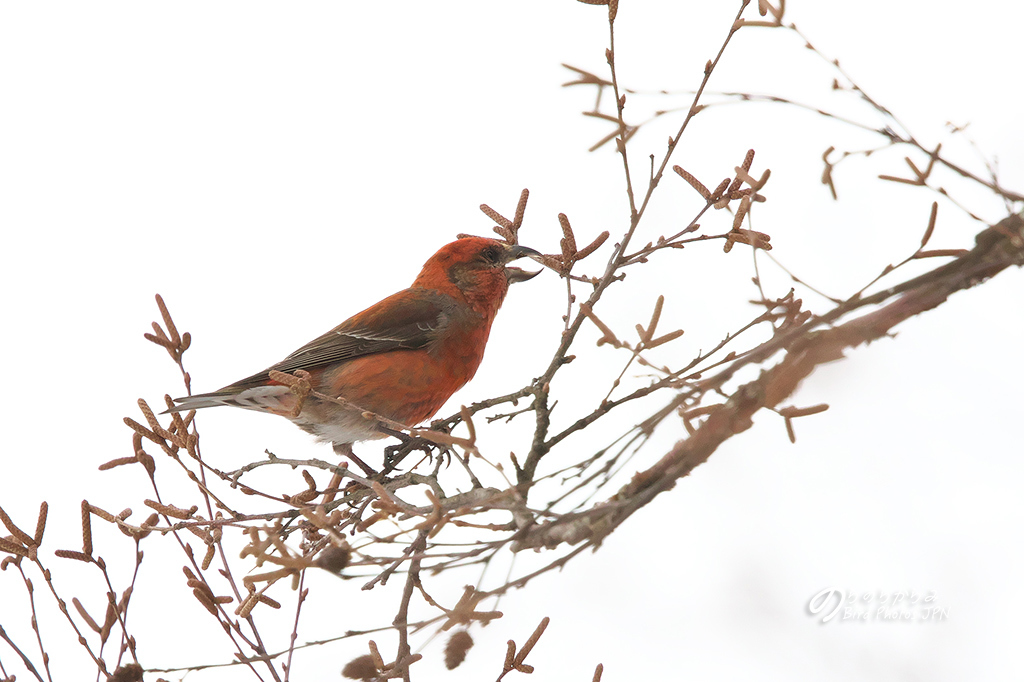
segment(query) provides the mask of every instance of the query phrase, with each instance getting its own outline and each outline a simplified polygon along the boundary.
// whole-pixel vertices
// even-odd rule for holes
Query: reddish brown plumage
[[[213,393],[178,399],[177,411],[224,404],[288,416],[303,429],[337,445],[381,436],[372,421],[360,414],[366,410],[407,425],[414,425],[434,415],[452,394],[472,378],[480,364],[493,321],[511,283],[533,276],[505,265],[518,257],[537,255],[535,251],[486,238],[470,237],[445,245],[427,261],[412,286],[380,301],[303,347],[278,364]],[[305,399],[299,416],[292,416],[298,399],[288,388],[268,378],[270,369],[290,373],[300,369],[308,371],[313,390],[344,400],[359,408],[346,407],[311,396]]]

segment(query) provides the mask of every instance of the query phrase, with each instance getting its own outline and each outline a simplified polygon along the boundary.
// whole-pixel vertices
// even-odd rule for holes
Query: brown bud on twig
[[[752,202],[749,196],[743,196],[740,203],[733,220],[732,228],[734,231],[739,229],[750,208]]]
[[[883,180],[917,186],[924,184],[918,180],[914,179],[908,179],[884,174],[880,174],[878,177]]]
[[[342,675],[350,679],[361,680],[371,680],[378,677],[378,671],[374,663],[372,656],[364,654],[348,662],[342,670]]]
[[[111,676],[107,678],[106,682],[143,682],[144,669],[139,663],[129,663],[117,668]]]
[[[159,335],[144,333],[144,338],[167,349],[174,358],[175,345],[163,335],[163,331],[155,322],[154,325],[159,331]]]
[[[324,569],[335,574],[340,574],[343,569],[348,566],[351,560],[351,550],[346,547],[340,547],[332,544],[327,546],[317,557],[314,563],[317,567]]]
[[[295,370],[293,374],[288,374],[275,370],[271,370],[268,374],[270,379],[286,385],[297,398],[296,404],[289,416],[293,418],[298,417],[302,410],[305,401],[312,390],[312,386],[310,381],[311,375],[307,370]]]
[[[177,345],[180,343],[181,339],[161,295],[156,294],[155,299],[168,332],[172,341]]]
[[[829,405],[824,404],[817,405],[805,408],[787,407],[779,409],[779,414],[785,417],[794,418],[816,414],[823,412],[829,409]]]
[[[103,471],[112,469],[122,465],[138,463],[137,457],[132,457],[124,457],[115,459],[99,465],[98,470]]]
[[[743,163],[741,164],[743,171],[749,171],[752,166],[752,162],[754,158],[755,154],[755,150],[749,149],[745,156]]]
[[[259,601],[259,600],[255,592],[251,592],[248,597],[242,600],[235,612],[239,617],[244,619],[248,617],[252,610]]]
[[[19,528],[0,507],[0,520],[3,524],[12,534],[17,540],[27,546],[33,546],[35,543],[33,538]]]
[[[691,174],[678,165],[675,165],[671,168],[681,177],[708,202],[711,198],[711,191]]]
[[[784,421],[788,437],[791,443],[795,443],[796,439],[795,435],[795,431],[792,424],[792,420],[790,418],[786,417]]]
[[[597,344],[599,346],[608,343],[617,349],[626,345],[618,339],[612,330],[594,314],[589,304],[583,303],[580,307],[581,312],[596,325],[603,334],[602,338],[598,339]]]
[[[167,332],[156,322],[151,323],[155,334],[143,334],[146,339],[165,348],[174,361],[180,365],[181,357],[185,350],[190,346],[191,338],[187,331],[183,336],[179,334],[161,296],[157,293],[156,301],[165,325]]]
[[[82,529],[83,543],[83,553],[91,557],[93,550],[90,515],[91,507],[87,501],[83,500],[81,504]]]
[[[461,630],[452,634],[445,647],[445,665],[448,670],[452,670],[459,666],[465,659],[468,652],[473,645],[473,640],[469,633],[465,630]]]
[[[303,469],[301,473],[305,482],[307,485],[307,489],[311,491],[316,491],[316,481],[312,476],[307,470]]]
[[[791,443],[795,443],[796,439],[792,420],[798,417],[812,415],[826,411],[830,407],[826,404],[820,404],[815,406],[804,408],[787,407],[779,409],[778,412],[784,419],[787,435]]]
[[[108,600],[104,623],[100,631],[100,637],[101,643],[105,643],[109,636],[112,627],[117,621],[117,612],[113,593],[108,593]]]
[[[47,502],[43,501],[40,506],[40,510],[37,520],[36,530],[33,538],[35,546],[40,546],[45,529],[48,509],[48,505]]]
[[[933,202],[930,213],[928,225],[921,241],[921,249],[926,245],[933,233],[936,222],[938,206],[937,202]]]
[[[486,204],[480,204],[480,210],[498,224],[492,229],[510,244],[518,244],[518,231],[521,226],[529,194],[529,190],[524,188],[521,193],[514,216],[513,220],[509,220],[493,209]],[[460,234],[459,238],[470,235],[464,235]]]
[[[593,242],[577,252],[575,258],[575,262],[584,259],[595,251],[607,240],[610,235],[609,231],[602,231]]]
[[[216,550],[216,545],[210,543],[207,547],[206,553],[202,562],[201,565],[202,570],[208,570],[215,556]]]
[[[180,447],[184,447],[184,443],[179,436],[171,433],[162,427],[152,410],[144,399],[139,399],[137,402],[140,410],[143,414],[153,432],[165,440],[171,441]]]
[[[828,186],[832,195],[833,200],[837,200],[837,193],[832,176],[833,165],[828,158],[835,148],[830,146],[822,155],[822,159],[824,163],[824,167],[821,179],[821,183]]]
[[[368,640],[368,646],[370,651],[370,655],[377,670],[382,671],[386,668],[382,657],[374,640]]]
[[[771,175],[770,169],[766,169],[762,174],[761,177],[756,179],[751,176],[747,170],[740,167],[735,168],[737,178],[749,185],[750,189],[748,193],[757,191],[764,187]]]
[[[155,461],[153,457],[143,451],[139,450],[136,457],[138,462],[143,465],[151,479],[155,472]]]
[[[317,490],[306,490],[294,495],[283,495],[282,499],[296,506],[299,506],[307,504],[320,495]]]
[[[919,170],[910,158],[909,156],[905,157],[905,161],[911,169],[915,176],[917,177],[921,184],[924,184],[927,178],[926,174]]]
[[[514,229],[513,231],[517,233],[522,224],[529,195],[529,190],[525,188],[521,191],[521,195],[516,210],[512,226]]]
[[[188,520],[199,510],[195,504],[188,509],[183,509],[170,505],[147,499],[143,502],[147,506],[162,514],[175,518],[183,520]]]
[[[507,228],[511,227],[512,223],[506,218],[490,207],[486,204],[481,204],[479,208],[486,215],[501,226]]]
[[[530,637],[515,657],[514,665],[517,669],[522,666],[525,659],[537,643],[544,632],[550,621],[550,617],[544,617]]]
[[[656,329],[663,308],[664,300],[664,295],[659,295],[649,324],[646,330],[640,325],[636,326],[642,342],[648,342]]]
[[[92,556],[76,551],[59,549],[54,552],[56,556],[80,561],[87,563],[92,563]]]
[[[476,430],[472,419],[472,415],[467,406],[463,405],[460,408],[460,415],[463,422],[466,426],[469,434],[468,439],[470,447],[474,450],[476,450],[475,444],[476,442]]]
[[[506,654],[503,666],[503,670],[506,672],[512,670],[516,652],[516,646],[514,641],[510,639],[507,642]]]
[[[767,251],[773,249],[770,243],[770,235],[752,230],[738,229],[728,233],[726,236],[726,242],[724,250],[727,254],[735,243],[743,243]]]
[[[919,251],[913,255],[913,259],[921,259],[939,257],[961,257],[970,252],[966,249],[939,249],[937,250]]]
[[[560,242],[562,253],[562,262],[568,264],[577,252],[575,238],[572,229],[567,217],[564,213],[558,213],[558,219],[563,233],[563,237]]]
[[[730,185],[730,179],[725,177],[711,194],[710,198],[707,200],[710,202],[714,202],[716,208],[719,208],[718,203]]]
[[[217,606],[212,597],[204,590],[197,588],[193,588],[193,594],[198,601],[209,611],[211,615],[217,616],[218,614]]]
[[[166,444],[165,440],[159,437],[154,433],[145,427],[139,424],[130,418],[126,417],[123,420],[125,424],[134,430],[138,434],[161,446],[165,446]]]
[[[612,86],[611,82],[597,75],[579,68],[563,63],[560,65],[578,74],[578,80],[569,82],[562,84],[562,88],[574,85],[586,85],[607,86]]]
[[[30,558],[31,554],[28,548],[25,547],[5,538],[0,538],[0,550],[8,553],[23,557]],[[57,550],[59,556],[59,552],[65,551],[67,550]],[[87,562],[90,559],[86,558]]]

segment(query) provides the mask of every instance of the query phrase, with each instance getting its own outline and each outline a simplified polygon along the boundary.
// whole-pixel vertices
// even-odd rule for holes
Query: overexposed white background
[[[619,157],[610,148],[586,151],[609,127],[579,114],[593,104],[592,91],[558,87],[571,78],[562,61],[605,75],[606,10],[567,1],[521,3],[7,3],[0,6],[0,352],[4,365],[0,506],[30,528],[41,500],[50,501],[46,548],[79,547],[78,504],[83,497],[114,512],[148,493],[136,471],[97,472],[97,464],[132,452],[124,415],[136,415],[135,399],[181,393],[177,369],[142,334],[157,314],[152,295],[159,291],[194,344],[185,357],[197,391],[212,390],[266,366],[345,318],[409,283],[427,256],[461,232],[488,234],[491,224],[476,208],[482,201],[509,215],[523,186],[532,190],[521,242],[548,253],[558,251],[557,212],[567,213],[582,243],[606,229],[621,235],[628,218]],[[425,660],[424,679],[477,680],[497,677],[507,638],[522,643],[543,615],[553,622],[530,658],[539,680],[587,680],[602,661],[606,679],[897,680],[1019,679],[1022,593],[1021,406],[1024,276],[1015,269],[900,328],[898,336],[858,350],[807,380],[794,404],[830,403],[829,412],[796,421],[797,445],[789,444],[780,420],[767,415],[589,554],[503,600],[504,618],[481,631],[466,666],[450,673]],[[754,147],[756,171],[773,170],[754,226],[772,235],[773,254],[810,282],[843,297],[917,247],[934,194],[870,180],[879,173],[903,174],[902,151],[847,163],[836,173],[841,204],[819,183],[821,154],[830,144],[855,150],[878,142],[795,109],[751,104],[698,115],[673,160],[713,185]],[[1004,185],[1024,189],[1020,94],[1014,82],[1022,6],[994,0],[971,3],[788,3],[788,17],[929,145],[941,141],[966,166],[984,172],[967,145],[945,137],[945,122],[965,124],[984,153],[999,156]],[[624,331],[645,320],[658,292],[667,296],[663,329],[684,328],[679,354],[687,359],[754,315],[755,309],[723,305],[754,297],[748,252],[723,255],[717,243],[689,248],[659,275],[631,274],[630,288],[609,293],[608,314]],[[622,1],[617,22],[617,55],[622,83],[635,89],[693,89],[728,29],[735,4]],[[510,293],[477,378],[443,410],[518,388],[542,371],[557,342],[564,286],[547,273]],[[134,603],[144,666],[221,662],[227,657],[207,614],[186,592],[178,558],[168,551],[163,569],[146,563]],[[710,87],[771,93],[824,104],[832,74],[793,34],[746,28],[735,39]],[[204,452],[226,469],[260,458],[266,447],[282,456],[327,458],[331,453],[283,420],[224,408],[200,415]],[[862,593],[929,592],[949,614],[942,622],[820,622],[806,611],[810,598],[827,586]],[[359,583],[316,579],[310,626],[299,638],[328,636],[333,613],[339,630],[391,621],[398,594],[383,606],[358,591]],[[667,176],[640,240],[668,233],[692,215],[692,189]],[[298,659],[294,679],[332,679],[363,642],[314,649]],[[40,617],[47,640],[70,642],[52,653],[55,679],[72,679],[83,662],[65,625],[50,608]],[[931,248],[967,248],[979,226],[944,202]],[[630,152],[638,177],[677,123],[671,117],[639,134]],[[27,626],[21,583],[9,572],[0,576],[3,626]],[[589,331],[579,343],[616,371],[620,360]],[[964,192],[973,209],[992,222],[1003,216],[996,201]],[[792,283],[762,259],[763,281],[781,296]],[[581,406],[604,387],[572,373]],[[626,105],[636,118],[665,104],[639,95]],[[97,549],[112,565],[124,546],[112,534]],[[674,423],[646,455],[653,458],[684,431]],[[501,432],[489,436],[497,453],[514,448]],[[68,597],[98,590],[64,584]],[[0,647],[0,661],[15,671],[13,654]],[[207,679],[246,679],[221,670]],[[801,294],[818,311],[824,301]]]

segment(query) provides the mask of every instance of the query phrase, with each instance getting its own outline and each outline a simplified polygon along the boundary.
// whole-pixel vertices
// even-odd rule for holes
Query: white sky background
[[[194,344],[185,357],[197,391],[212,390],[270,364],[367,305],[409,284],[428,255],[460,232],[489,233],[491,224],[476,208],[483,201],[509,215],[523,186],[532,190],[522,242],[549,253],[558,250],[557,212],[567,213],[582,243],[606,229],[621,235],[627,218],[620,159],[609,148],[587,153],[608,125],[581,116],[594,93],[558,87],[571,76],[562,61],[605,75],[606,10],[567,1],[554,3],[173,3],[6,3],[0,7],[0,306],[5,377],[0,506],[31,528],[41,499],[50,501],[47,549],[79,547],[78,504],[82,497],[115,512],[150,495],[148,482],[130,469],[100,474],[97,464],[132,452],[124,415],[138,417],[135,399],[182,393],[176,369],[162,351],[144,340],[159,291]],[[1024,277],[1015,269],[900,327],[898,337],[859,350],[807,380],[792,404],[830,403],[829,412],[796,421],[798,443],[789,445],[781,420],[768,413],[607,540],[602,548],[501,601],[506,616],[482,631],[466,665],[450,674],[424,661],[421,679],[477,680],[497,677],[507,638],[522,643],[545,614],[553,623],[529,659],[539,680],[589,680],[597,662],[606,664],[605,679],[896,680],[1017,679],[1024,671],[1016,650],[1022,636],[1020,442]],[[714,186],[754,147],[756,171],[773,170],[753,226],[772,235],[773,254],[805,280],[843,297],[917,247],[934,193],[871,181],[878,173],[905,174],[904,149],[850,162],[837,170],[838,204],[817,181],[826,147],[863,148],[879,141],[791,108],[754,105],[711,109],[697,117],[673,160]],[[1024,189],[1020,91],[1009,79],[1019,63],[1019,3],[930,3],[789,3],[788,17],[929,145],[939,142],[962,164],[983,173],[974,151],[943,133],[946,120],[964,124],[985,153],[998,156],[1005,186]],[[671,267],[634,272],[607,296],[605,317],[625,334],[666,294],[662,329],[685,328],[673,351],[688,359],[755,315],[749,250],[725,255],[715,241],[674,254]],[[623,1],[616,26],[620,78],[628,88],[694,88],[729,27],[735,4]],[[542,371],[555,346],[564,306],[563,284],[550,272],[511,291],[478,377],[445,408],[514,390]],[[185,590],[180,555],[147,541],[164,566],[147,560],[133,606],[144,666],[221,662],[228,657],[210,618]],[[875,121],[864,108],[829,98],[830,71],[790,33],[746,28],[736,38],[710,88],[780,94]],[[332,455],[284,420],[225,408],[200,415],[204,454],[227,470],[261,457],[264,448],[299,459]],[[820,622],[806,612],[811,596],[829,586],[861,593],[930,592],[949,615],[942,623]],[[399,597],[360,594],[360,583],[316,579],[300,641],[389,622]],[[560,387],[565,422],[598,399],[623,361],[588,329],[579,341],[580,363]],[[670,173],[637,240],[670,233],[695,213],[695,194]],[[84,660],[36,579],[42,625],[62,679],[72,679]],[[366,650],[362,640],[313,650],[296,659],[295,679],[333,679],[344,662]],[[979,226],[942,201],[931,248],[969,247]],[[671,117],[638,135],[630,151],[638,179],[678,123]],[[0,576],[0,622],[9,629],[25,625],[23,587],[10,571]],[[495,454],[524,450],[528,416],[483,436]],[[131,555],[119,535],[98,533],[97,550],[113,565]],[[65,597],[92,596],[92,611],[102,614],[95,574],[85,571],[80,586],[61,585]],[[584,453],[633,424],[629,416],[576,442]],[[637,462],[647,466],[683,432],[673,421]],[[971,208],[993,222],[1004,215],[998,202],[962,191]],[[762,280],[779,297],[792,283],[764,258]],[[626,111],[634,121],[667,102],[631,96]],[[477,575],[453,577],[449,603]],[[58,581],[80,574],[50,556]],[[596,273],[608,256],[607,246],[582,270]],[[189,679],[250,679],[221,671]],[[806,303],[821,312],[826,302],[802,290]],[[707,219],[708,232],[721,231],[726,215]],[[2,646],[0,661],[26,679]],[[292,471],[281,492],[302,487]]]

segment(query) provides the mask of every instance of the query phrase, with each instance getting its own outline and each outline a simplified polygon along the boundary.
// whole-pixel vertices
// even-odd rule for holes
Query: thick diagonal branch
[[[900,285],[865,299],[877,304],[893,298],[891,302],[867,314],[825,329],[805,329],[805,333],[789,338],[782,348],[786,352],[781,361],[754,380],[739,387],[726,402],[708,413],[706,419],[688,438],[681,440],[653,466],[636,474],[616,495],[585,512],[562,516],[557,520],[521,531],[515,546],[517,550],[533,547],[553,547],[565,542],[572,544],[585,540],[598,541],[659,494],[673,488],[676,482],[704,462],[729,438],[750,428],[754,414],[762,409],[775,407],[794,393],[801,382],[819,366],[843,358],[845,350],[884,337],[901,322],[941,305],[955,292],[974,287],[1011,266],[1024,264],[1024,218],[1012,215],[977,235],[975,248],[955,260]],[[731,369],[702,382],[712,387],[720,386],[735,371]],[[847,302],[839,306],[846,314],[858,307]],[[844,315],[825,315],[817,319],[833,321]]]

